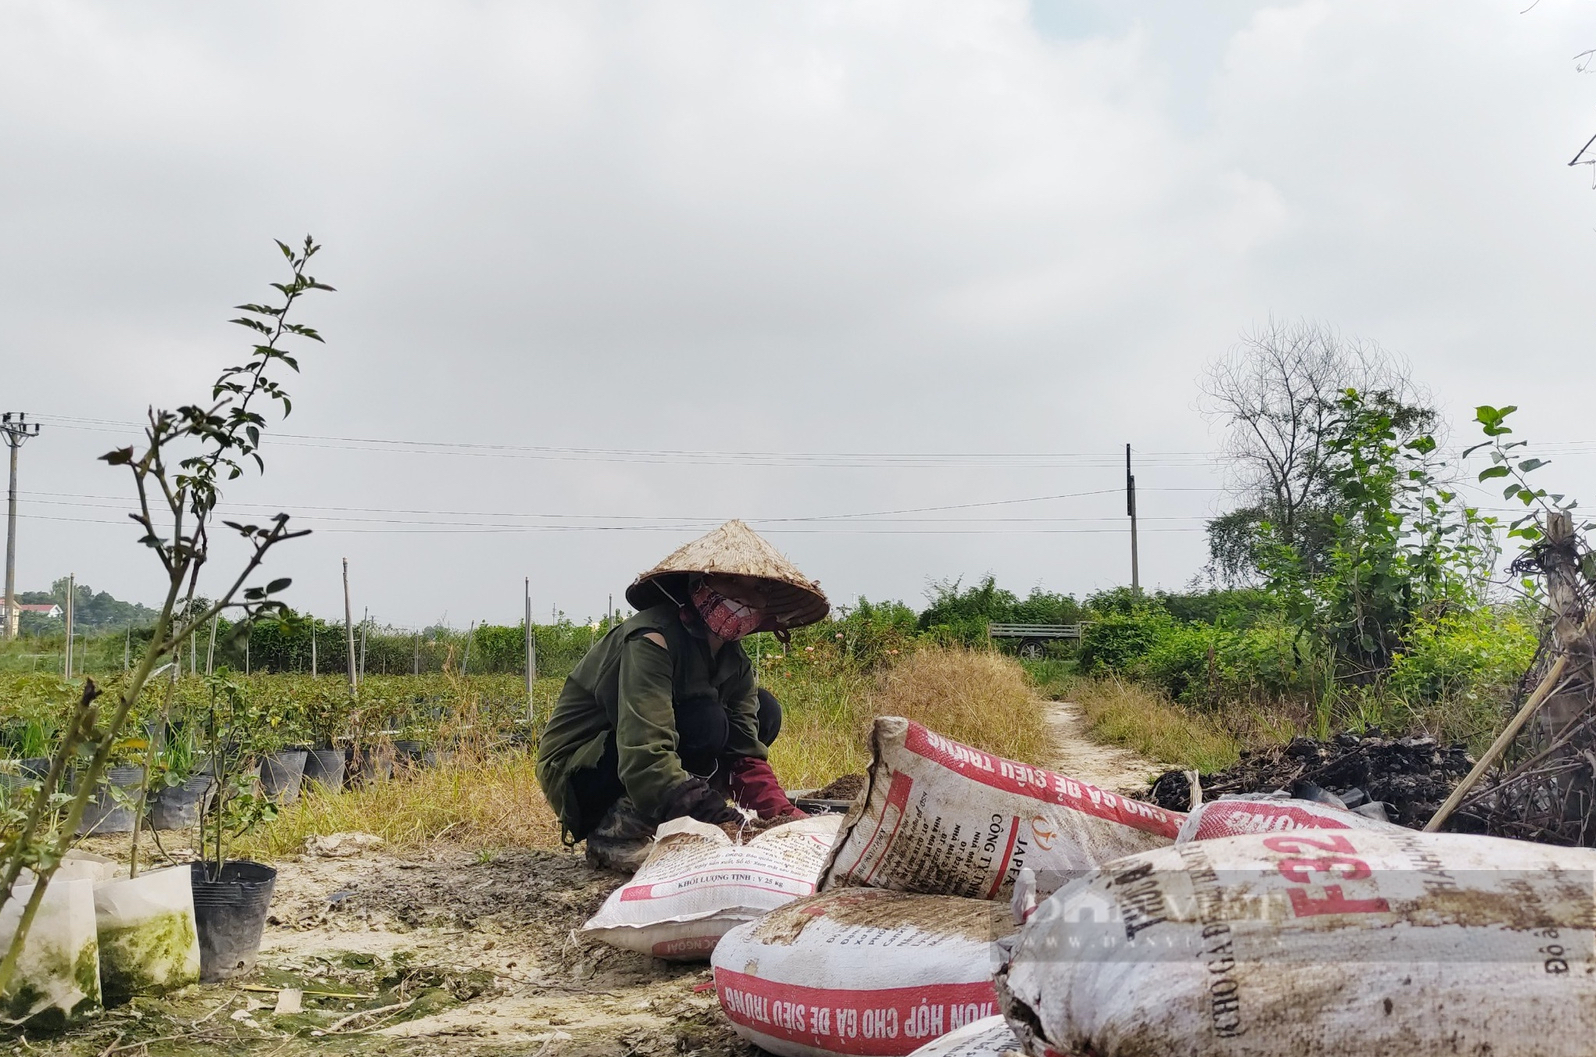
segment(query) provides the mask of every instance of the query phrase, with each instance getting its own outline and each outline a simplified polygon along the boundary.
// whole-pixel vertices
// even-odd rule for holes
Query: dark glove
[[[661,821],[686,816],[711,825],[743,822],[743,815],[728,804],[724,796],[710,788],[702,779],[691,777],[674,788],[666,799]]]
[[[789,801],[767,760],[744,756],[735,761],[730,768],[729,783],[733,798],[740,807],[756,811],[761,819],[785,817],[793,819],[803,818],[808,816]]]

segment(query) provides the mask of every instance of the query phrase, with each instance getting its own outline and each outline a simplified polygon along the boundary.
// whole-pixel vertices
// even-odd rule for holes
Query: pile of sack
[[[710,958],[722,1007],[740,1036],[782,1057],[852,1056],[989,1057],[1015,1049],[1034,1056],[1138,1057],[1167,1051],[1204,1057],[1403,1053],[1406,1057],[1487,1052],[1499,1057],[1561,1057],[1587,1053],[1596,1018],[1596,852],[1408,830],[1335,805],[1277,794],[1223,799],[1177,813],[962,745],[902,718],[876,720],[868,782],[845,818],[825,816],[769,831],[743,846],[698,823],[672,823],[647,866],[588,924],[591,933],[662,956]],[[673,911],[672,933],[649,933],[651,907]]]
[[[978,1057],[1018,1046],[1001,1013],[994,978],[1007,961],[1006,946],[1017,926],[1010,902],[1018,881],[1029,895],[1048,894],[1103,862],[1171,845],[1187,817],[1055,773],[976,750],[905,719],[883,716],[874,723],[869,781],[838,830],[819,877],[819,891],[727,933],[710,957],[723,1008],[739,1035],[770,1052],[788,1057],[926,1054]]]

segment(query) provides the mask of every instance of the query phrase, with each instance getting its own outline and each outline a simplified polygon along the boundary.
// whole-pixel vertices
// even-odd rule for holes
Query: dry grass
[[[818,787],[845,773],[861,773],[869,764],[868,733],[877,715],[897,715],[912,719],[948,736],[996,754],[1037,764],[1046,763],[1052,748],[1044,718],[1044,707],[1017,661],[995,653],[957,648],[922,649],[906,656],[871,680],[858,677],[842,680],[798,680],[772,688],[781,694],[785,716],[782,734],[772,747],[772,765],[788,787]]]
[[[1081,704],[1092,734],[1105,742],[1120,745],[1173,767],[1195,768],[1205,773],[1235,764],[1242,746],[1229,732],[1211,719],[1178,706],[1159,693],[1143,686],[1110,677],[1078,680],[1070,690],[1070,699]]]
[[[276,821],[240,843],[238,850],[275,857],[299,852],[307,836],[349,831],[373,833],[400,849],[418,849],[445,838],[450,844],[476,850],[508,848],[559,848],[559,826],[536,781],[534,755],[519,751],[491,756],[458,755],[442,766],[334,795],[311,792],[283,810]]]

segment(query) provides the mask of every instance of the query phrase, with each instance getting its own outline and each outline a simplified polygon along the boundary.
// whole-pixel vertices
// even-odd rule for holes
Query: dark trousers
[[[729,726],[725,709],[718,699],[708,696],[688,698],[674,703],[673,709],[678,735],[678,752],[684,766],[690,773],[716,784],[724,778],[722,757],[729,734]],[[580,814],[580,831],[575,838],[581,840],[596,826],[606,811],[627,792],[618,775],[618,750],[615,734],[612,730],[607,738],[604,752],[596,766],[577,771],[570,780]],[[768,747],[779,735],[782,723],[782,708],[772,693],[762,687],[757,690],[759,740]]]

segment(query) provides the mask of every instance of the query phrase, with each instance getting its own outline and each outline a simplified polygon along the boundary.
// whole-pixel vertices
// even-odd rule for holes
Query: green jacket
[[[692,634],[682,623],[675,605],[665,604],[642,611],[608,632],[581,660],[567,680],[539,742],[537,776],[544,793],[559,818],[567,841],[592,829],[599,820],[582,818],[568,784],[575,771],[598,764],[610,732],[616,737],[619,777],[635,806],[649,818],[660,819],[668,794],[690,777],[679,759],[673,701],[713,694],[728,711],[727,755],[766,758],[768,748],[759,741],[756,682],[750,661],[739,643],[725,643],[712,658],[707,641]],[[658,632],[666,642],[665,649],[645,637],[648,632]]]

